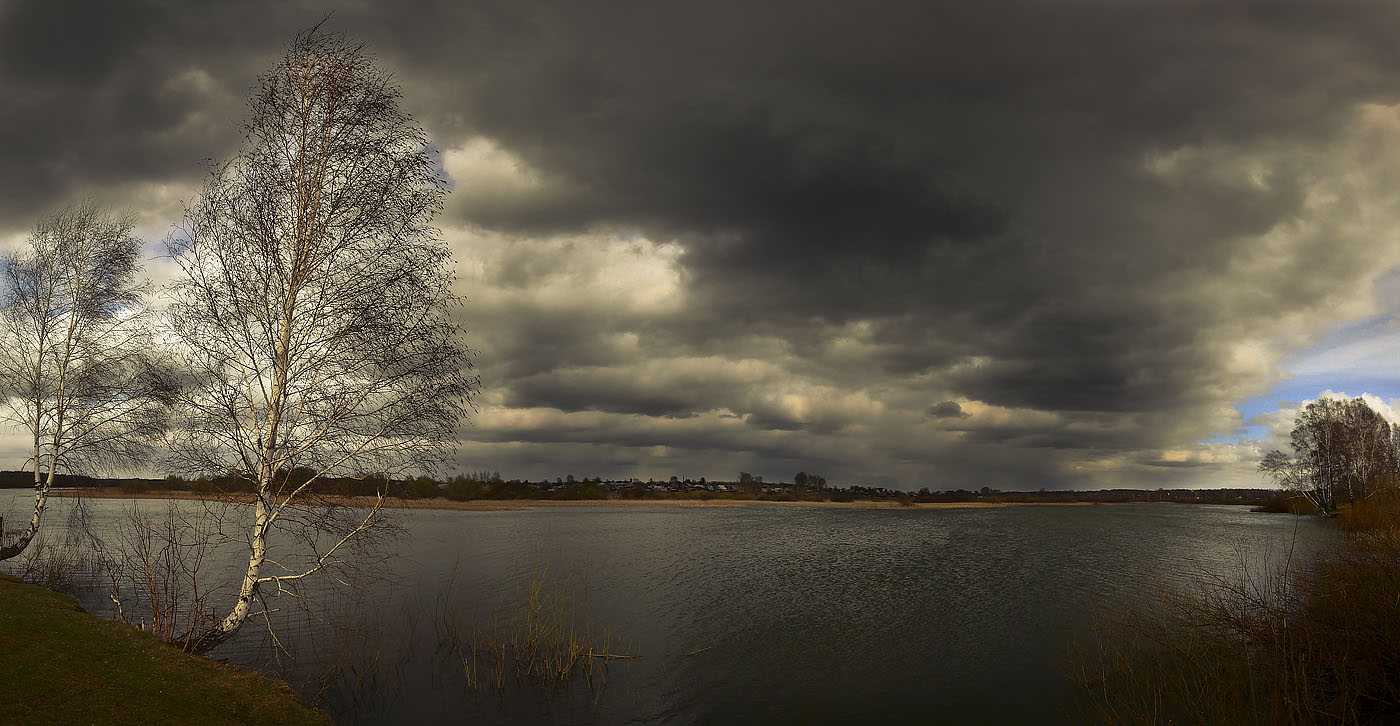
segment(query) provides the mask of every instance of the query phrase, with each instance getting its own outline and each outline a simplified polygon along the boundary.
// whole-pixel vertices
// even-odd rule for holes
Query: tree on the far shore
[[[1341,399],[1324,398],[1310,403],[1298,413],[1290,438],[1293,455],[1277,450],[1267,452],[1261,459],[1258,470],[1283,488],[1307,498],[1319,511],[1330,512],[1342,504],[1355,503],[1396,482],[1400,469],[1400,428],[1390,424],[1361,398]]]

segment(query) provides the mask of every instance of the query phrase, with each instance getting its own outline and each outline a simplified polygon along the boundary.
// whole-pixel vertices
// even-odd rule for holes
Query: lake
[[[295,660],[280,659],[291,680],[309,679],[337,648],[353,666],[325,690],[326,707],[342,722],[609,723],[1076,723],[1075,690],[1066,673],[1066,656],[1094,621],[1095,613],[1160,582],[1191,588],[1201,577],[1234,579],[1288,556],[1303,557],[1329,536],[1328,524],[1318,519],[1250,513],[1242,507],[1141,504],[1135,505],[873,510],[790,507],[590,507],[491,512],[400,510],[391,514],[404,531],[390,568],[396,577],[367,586],[357,603],[362,633],[348,640],[299,624],[287,640]],[[504,691],[467,689],[461,656],[443,644],[443,621],[486,623],[541,570],[550,578],[569,577],[579,619],[608,630],[610,653],[640,656],[609,663],[604,687],[577,681],[562,690],[511,681]],[[212,654],[251,668],[268,663],[265,627],[250,620],[236,640]],[[133,504],[125,500],[91,500],[99,530]],[[0,509],[12,523],[25,507],[27,492],[0,492]],[[106,594],[96,587],[79,595],[89,611],[108,613]],[[66,503],[59,499],[49,520],[54,538],[61,531]],[[165,501],[140,501],[135,507],[164,512]]]

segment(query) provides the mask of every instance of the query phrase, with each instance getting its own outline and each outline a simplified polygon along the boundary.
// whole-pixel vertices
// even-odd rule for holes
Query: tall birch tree
[[[0,537],[0,561],[21,554],[39,531],[51,488],[60,472],[90,473],[117,470],[142,460],[163,431],[164,406],[169,400],[171,380],[151,354],[151,338],[143,300],[148,285],[139,279],[141,241],[133,234],[134,217],[110,213],[92,200],[47,214],[37,223],[24,248],[0,261],[0,371],[5,397],[4,418],[25,432],[34,479],[34,509],[27,525],[12,538]]]
[[[180,341],[190,378],[183,390],[172,462],[179,472],[235,478],[255,494],[246,528],[247,565],[225,616],[192,642],[192,650],[206,651],[234,635],[249,617],[269,611],[266,599],[337,563],[346,548],[375,524],[378,506],[348,524],[299,539],[309,551],[269,553],[270,536],[291,521],[297,506],[323,477],[385,475],[432,470],[449,452],[478,385],[459,329],[450,316],[455,304],[449,250],[432,224],[446,191],[423,129],[400,107],[401,91],[360,46],[316,26],[299,34],[251,93],[242,146],[232,158],[213,167],[199,197],[186,206],[184,225],[169,238],[170,251],[182,274],[172,288],[170,331]]]

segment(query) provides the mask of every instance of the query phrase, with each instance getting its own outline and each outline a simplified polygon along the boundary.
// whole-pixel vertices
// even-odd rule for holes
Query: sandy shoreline
[[[652,499],[562,500],[488,500],[456,501],[444,499],[418,500],[386,498],[383,503],[386,508],[409,509],[429,509],[459,511],[520,511],[534,508],[609,507],[734,507],[757,506],[798,507],[837,509],[889,509],[893,510],[930,509],[995,508],[1021,506],[1088,506],[1104,503],[1088,502],[946,502],[920,503],[909,506],[890,501],[818,502],[718,499],[700,500]],[[251,502],[251,495],[228,495],[217,497],[182,491],[164,491],[133,493],[104,488],[100,489],[54,489],[50,495],[61,497],[86,497],[107,499],[224,500]],[[376,501],[371,497],[328,497],[323,499],[342,506],[370,507]]]

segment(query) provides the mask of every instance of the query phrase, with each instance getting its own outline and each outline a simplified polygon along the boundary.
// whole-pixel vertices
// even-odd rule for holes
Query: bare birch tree
[[[1333,512],[1342,504],[1360,501],[1395,484],[1400,464],[1396,430],[1361,398],[1343,400],[1323,398],[1309,404],[1298,412],[1290,439],[1294,452],[1292,456],[1278,450],[1267,452],[1261,459],[1258,470],[1284,488],[1303,494],[1319,511]]]
[[[149,352],[151,340],[143,300],[147,285],[138,279],[140,240],[133,234],[134,218],[110,214],[91,200],[47,215],[38,222],[24,249],[0,262],[0,374],[6,396],[5,419],[25,431],[32,446],[26,465],[34,471],[35,503],[29,523],[12,542],[4,542],[0,532],[0,561],[23,553],[39,529],[49,493],[60,471],[87,473],[120,469],[142,459],[163,430],[163,404],[168,403],[170,378]]]
[[[456,299],[449,250],[432,224],[446,191],[422,128],[400,107],[401,91],[362,48],[317,26],[299,34],[250,95],[243,145],[231,159],[214,167],[199,197],[185,208],[185,225],[169,238],[171,253],[183,273],[172,289],[171,332],[181,342],[191,378],[183,390],[172,464],[183,473],[236,477],[256,494],[246,526],[247,567],[227,614],[192,644],[200,652],[227,640],[271,596],[336,563],[347,547],[375,525],[378,506],[351,522],[300,540],[315,548],[295,562],[269,554],[269,535],[286,528],[299,503],[321,478],[431,471],[449,452],[477,386],[459,328],[449,316]]]

